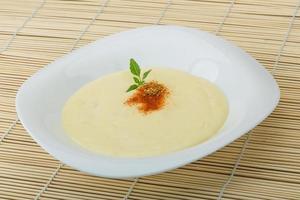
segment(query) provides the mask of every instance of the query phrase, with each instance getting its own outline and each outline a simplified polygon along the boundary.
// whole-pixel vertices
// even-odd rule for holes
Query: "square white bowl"
[[[58,59],[29,78],[21,87],[17,95],[16,104],[18,116],[25,128],[36,141],[49,153],[63,162],[77,169],[96,175],[113,178],[120,178],[135,177],[153,174],[176,168],[201,158],[223,147],[252,129],[271,113],[278,103],[280,95],[278,85],[271,75],[253,58],[239,48],[221,38],[206,32],[186,27],[159,25],[130,30],[109,36],[92,43]],[[61,123],[61,112],[64,104],[69,97],[83,85],[104,75],[128,68],[128,62],[130,58],[134,58],[143,66],[149,67],[154,66],[176,68],[207,79],[220,87],[228,98],[229,106],[229,116],[224,126],[216,135],[205,142],[183,150],[165,155],[143,158],[118,158],[105,156],[88,151],[73,142],[63,130]]]

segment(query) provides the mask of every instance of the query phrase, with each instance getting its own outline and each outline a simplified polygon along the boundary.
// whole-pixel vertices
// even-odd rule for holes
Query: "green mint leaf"
[[[141,83],[141,82],[137,77],[133,77],[135,84],[136,82],[139,86]]]
[[[128,88],[126,92],[129,92],[136,89],[137,87],[138,89],[138,85],[134,84],[132,85]]]
[[[139,66],[135,60],[131,58],[130,61],[130,69],[131,73],[139,77],[140,77],[140,71],[141,71]]]
[[[130,60],[130,70],[133,75],[134,84],[131,85],[127,90],[127,92],[129,92],[136,89],[140,86],[141,86],[145,83],[145,79],[149,74],[151,71],[151,69],[143,73],[143,77],[141,79],[141,71],[140,67],[137,63],[132,57]]]
[[[143,74],[143,80],[146,78],[151,71],[151,69],[147,71]]]

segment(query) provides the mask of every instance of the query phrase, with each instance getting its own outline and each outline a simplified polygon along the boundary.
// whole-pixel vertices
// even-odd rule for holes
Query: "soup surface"
[[[185,72],[167,68],[154,68],[145,81],[157,83],[164,86],[165,90],[164,98],[160,105],[153,110],[144,110],[142,104],[129,102],[142,90],[137,89],[129,92],[125,92],[132,83],[132,76],[128,70],[123,71],[111,74],[91,82],[85,85],[69,98],[64,107],[62,113],[62,122],[65,132],[77,143],[90,151],[105,155],[120,157],[142,157],[153,156],[172,152],[196,145],[206,140],[216,134],[223,125],[227,117],[228,111],[227,99],[219,88],[207,80],[191,75]]]

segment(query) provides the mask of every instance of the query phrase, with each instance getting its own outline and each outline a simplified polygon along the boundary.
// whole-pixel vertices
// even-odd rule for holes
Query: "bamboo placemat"
[[[170,200],[177,199],[184,200],[211,199],[254,200],[258,199],[271,200],[300,200],[300,13],[298,0],[273,0],[269,1],[257,0],[171,0],[167,1],[161,0],[106,0],[102,1],[90,0],[71,1],[55,0],[0,0],[0,199],[39,199],[72,200],[76,199],[89,200],[103,199]],[[252,131],[219,151],[198,161],[167,173],[130,180],[114,180],[91,176],[68,167],[53,158],[38,146],[26,132],[16,117],[14,102],[17,89],[28,77],[48,63],[74,49],[104,36],[124,30],[153,24],[173,24],[199,28],[219,35],[233,42],[248,52],[273,73],[281,88],[281,102],[272,115]]]

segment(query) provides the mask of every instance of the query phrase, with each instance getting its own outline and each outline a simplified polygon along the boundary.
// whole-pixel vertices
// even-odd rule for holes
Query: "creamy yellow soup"
[[[111,74],[91,82],[79,89],[66,103],[62,112],[62,123],[66,133],[77,143],[90,151],[105,155],[120,157],[145,157],[166,154],[199,144],[216,134],[225,122],[228,112],[227,99],[219,88],[207,80],[200,78],[178,70],[162,68],[153,68],[152,72],[147,76],[147,81],[155,80],[168,88],[169,93],[162,108],[145,114],[140,111],[137,106],[130,106],[124,103],[129,98],[137,91],[126,92],[128,86],[132,84],[132,76],[128,70]]]

